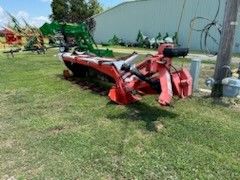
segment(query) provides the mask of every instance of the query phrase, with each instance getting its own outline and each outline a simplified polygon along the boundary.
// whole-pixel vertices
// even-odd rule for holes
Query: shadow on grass
[[[206,106],[209,108],[213,108],[211,107],[218,108],[231,109],[240,110],[240,100],[239,98],[223,97],[217,98],[210,96],[212,95],[201,94],[197,96],[195,96],[195,98],[199,104],[199,105]]]
[[[118,151],[117,155],[115,158],[116,164],[118,168],[113,170],[116,177],[125,177],[124,168],[124,156],[126,149],[126,145],[129,133],[129,124],[133,121],[143,121],[146,125],[146,130],[150,131],[154,131],[153,124],[154,121],[161,121],[161,118],[172,119],[177,117],[177,114],[170,112],[168,108],[164,109],[160,107],[151,105],[141,102],[137,102],[137,103],[129,105],[124,108],[124,111],[120,111],[120,113],[112,113],[112,111],[104,116],[108,119],[115,121],[119,121],[121,118],[123,121],[123,126],[120,133],[121,138],[118,143],[117,147]],[[109,90],[112,84],[105,84],[96,80],[88,79],[70,78],[66,80],[75,85],[79,85],[81,89],[89,90],[93,93],[97,95],[103,96],[107,96]],[[106,104],[108,108],[113,108],[119,106],[120,110],[121,106],[109,101],[110,102]],[[63,76],[59,75],[59,78],[65,80]]]
[[[57,77],[63,80],[71,82],[74,85],[78,85],[81,89],[86,90],[92,91],[91,92],[91,93],[102,96],[107,96],[109,90],[113,84],[110,83],[100,82],[100,80],[95,80],[91,78],[81,78],[73,77],[67,78],[67,79],[63,77],[63,75],[58,74]]]
[[[226,108],[232,107],[230,106],[236,102],[236,99],[232,98],[227,98],[221,97],[219,98],[213,97],[210,95],[202,95],[198,97],[197,96],[198,100],[209,100],[210,104],[216,106],[218,106]]]
[[[223,97],[221,98],[213,98],[212,103],[212,104],[227,108],[234,108],[239,109],[240,105],[240,99],[238,98],[229,98]]]
[[[116,119],[126,119],[126,121],[142,121],[146,122],[146,129],[150,131],[153,131],[152,124],[155,121],[161,121],[161,118],[170,118],[172,119],[177,117],[177,114],[173,113],[169,111],[169,108],[152,106],[142,102],[138,102],[127,106],[127,113],[126,111],[123,113],[115,115],[111,114],[107,115],[107,118],[112,120]],[[88,79],[77,78],[73,77],[66,79],[61,75],[58,75],[58,77],[64,80],[66,80],[72,83],[73,84],[78,85],[84,90],[89,90],[94,94],[102,96],[107,96],[108,92],[112,85],[111,83],[105,83],[98,80]],[[107,105],[110,106],[114,106],[112,105],[118,106],[116,103],[110,101]]]
[[[231,106],[231,102],[226,101],[225,102],[223,98],[216,98],[210,97],[212,102],[210,102],[214,105],[220,106],[228,108]]]
[[[120,114],[116,115],[109,114],[107,117],[107,118],[112,120],[116,119],[126,119],[126,121],[142,121],[146,122],[146,129],[150,131],[153,131],[153,127],[152,126],[154,121],[161,121],[161,118],[168,118],[172,119],[177,117],[177,114],[174,113],[166,110],[170,108],[162,109],[165,107],[159,107],[151,106],[143,102],[137,102],[137,103],[126,106],[127,108],[127,112],[124,112]],[[110,102],[109,105],[114,103]]]

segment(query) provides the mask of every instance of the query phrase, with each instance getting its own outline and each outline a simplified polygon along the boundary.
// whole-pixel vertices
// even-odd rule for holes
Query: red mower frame
[[[140,100],[142,96],[147,95],[160,94],[157,101],[163,106],[167,106],[171,103],[173,96],[177,96],[180,98],[185,98],[192,95],[192,78],[188,70],[184,68],[177,70],[172,66],[173,57],[187,56],[189,50],[185,48],[176,48],[171,44],[162,44],[159,48],[157,54],[147,58],[140,63],[135,65],[133,63],[136,58],[136,53],[127,59],[123,60],[119,60],[106,58],[102,58],[87,54],[81,53],[65,53],[61,54],[61,58],[68,68],[75,74],[85,74],[87,69],[93,69],[113,79],[115,83],[109,92],[108,97],[117,104],[126,105],[133,103]]]

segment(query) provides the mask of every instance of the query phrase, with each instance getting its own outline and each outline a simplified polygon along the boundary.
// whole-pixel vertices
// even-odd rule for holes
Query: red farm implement
[[[1,32],[5,38],[6,43],[5,41],[5,43],[9,45],[14,45],[14,46],[18,45],[22,45],[22,37],[23,36],[19,35],[11,29],[9,28],[4,28]]]
[[[65,64],[72,72],[75,76],[82,77],[88,76],[93,71],[98,74],[103,76],[107,79],[115,83],[110,90],[108,96],[114,102],[118,104],[125,105],[133,103],[141,99],[141,96],[148,95],[160,94],[158,100],[159,104],[165,106],[170,105],[173,96],[177,96],[180,98],[185,98],[192,95],[192,78],[188,70],[183,68],[184,69],[176,70],[172,65],[172,61],[174,57],[186,56],[188,53],[188,49],[184,48],[176,48],[171,44],[164,44],[159,47],[157,54],[147,58],[138,64],[134,64],[138,55],[134,53],[126,59],[121,59],[103,58],[92,55],[77,52],[71,53],[65,53],[61,54],[61,58]]]

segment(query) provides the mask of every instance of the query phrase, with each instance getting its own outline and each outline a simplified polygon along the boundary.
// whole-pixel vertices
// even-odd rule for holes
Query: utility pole
[[[226,76],[229,70],[223,67],[225,67],[230,66],[231,62],[232,53],[236,28],[237,24],[238,25],[237,21],[238,17],[238,12],[240,4],[240,0],[226,0],[225,14],[224,17],[223,27],[221,35],[220,45],[218,53],[217,61],[215,69],[214,80],[215,78],[216,83],[213,87],[212,92],[212,96],[215,97],[221,97],[222,95],[222,81]]]

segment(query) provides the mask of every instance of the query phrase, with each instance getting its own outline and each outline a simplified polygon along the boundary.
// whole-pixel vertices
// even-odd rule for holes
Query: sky
[[[48,18],[51,13],[51,8],[50,6],[51,0],[0,0],[0,27],[7,23],[9,19],[5,13],[6,11],[12,14],[19,19],[26,19],[28,23],[39,27],[40,26],[46,22],[50,20]],[[99,0],[100,3],[106,8],[114,6],[124,1],[125,0]]]

